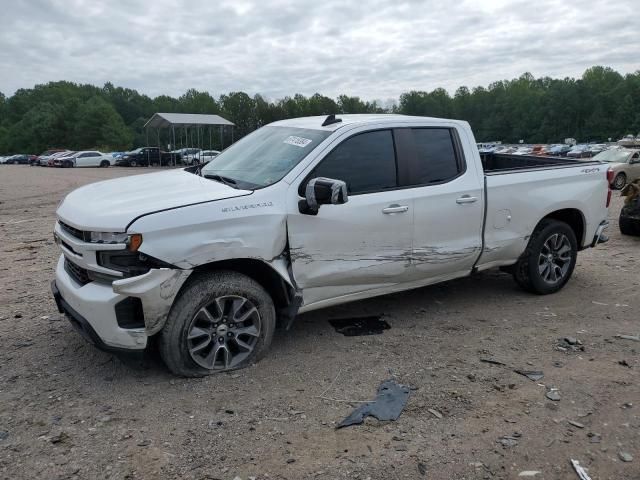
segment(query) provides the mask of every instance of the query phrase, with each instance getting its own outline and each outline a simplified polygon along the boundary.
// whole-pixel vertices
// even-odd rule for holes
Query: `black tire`
[[[276,314],[272,298],[260,284],[245,275],[231,271],[220,271],[194,275],[184,288],[172,308],[165,324],[159,335],[159,348],[160,354],[168,368],[175,374],[188,377],[197,377],[246,367],[262,358],[267,351],[271,343],[276,323]],[[226,338],[224,333],[219,333],[224,324],[229,327],[227,335],[232,331],[231,327],[241,325],[233,322],[239,310],[232,314],[226,306],[226,314],[219,307],[220,316],[216,312],[216,305],[220,307],[220,302],[230,298],[244,299],[256,313],[251,320],[252,324],[259,323],[257,330],[241,342],[245,344],[252,342],[251,349],[248,353],[244,350],[234,353],[229,368],[225,365],[216,365],[221,344],[228,352],[234,349],[233,338],[226,343],[220,343],[219,338]],[[189,343],[193,345],[198,337],[193,336],[189,338],[189,333],[195,330],[202,320],[211,327],[208,336],[200,337],[207,346],[203,348],[191,347],[198,353],[190,354]],[[204,363],[204,357],[213,354],[212,368],[207,368],[193,358]],[[199,317],[205,307],[209,314],[203,320]],[[246,330],[246,322],[237,331]],[[222,362],[226,362],[228,355],[223,355]],[[241,340],[242,333],[238,333],[237,338]],[[240,362],[233,365],[233,361]]]
[[[551,219],[544,219],[538,224],[531,237],[525,251],[514,267],[513,274],[514,279],[519,286],[526,291],[542,295],[554,293],[563,288],[570,278],[574,270],[577,258],[577,242],[574,231],[566,223]],[[557,251],[549,250],[548,246],[554,244],[554,237],[557,242],[562,242],[560,249],[563,253],[559,256]]]
[[[137,165],[138,165],[136,160],[132,160],[129,162],[129,166],[133,167],[137,167]]]
[[[636,236],[640,236],[640,220],[633,219],[626,216],[621,212],[619,219],[619,226],[621,233],[625,235]]]
[[[616,176],[613,181],[612,185],[611,185],[613,189],[619,190],[623,189],[627,182],[627,178],[625,173],[621,172],[616,175]]]
[[[110,166],[110,162],[106,160],[102,160],[104,161],[101,161],[100,166],[102,168],[106,168]]]

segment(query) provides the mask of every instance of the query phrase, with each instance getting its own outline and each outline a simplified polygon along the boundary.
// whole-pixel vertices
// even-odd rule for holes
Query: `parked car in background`
[[[510,152],[514,155],[528,155],[532,154],[532,147],[520,147],[515,150],[516,151]]]
[[[61,167],[68,168],[73,167],[74,163],[73,157],[76,152],[74,151],[66,151],[64,152],[59,152],[50,156],[47,162],[47,166],[52,167]]]
[[[71,154],[75,152],[68,150],[62,150],[43,157],[39,157],[38,161],[38,165],[41,166],[53,166],[53,161],[54,159],[62,156],[66,156]]]
[[[591,154],[591,156],[594,156],[598,154],[607,149],[607,146],[603,144],[590,144],[589,147],[589,151]]]
[[[52,155],[56,153],[67,151],[66,149],[50,149],[43,152],[39,155],[34,158],[30,164],[34,166],[46,166],[47,164],[48,158]]]
[[[60,165],[56,164],[56,161],[62,162],[67,161],[65,162],[71,161],[72,162],[70,166],[77,167],[108,167],[115,164],[115,159],[109,155],[103,153],[99,151],[79,151],[68,157],[61,158],[54,161],[54,166],[68,166],[66,165]]]
[[[619,227],[622,234],[629,235],[640,236],[640,179],[638,179],[624,187],[621,193],[622,196],[626,197],[623,208],[621,210],[619,218]]]
[[[200,161],[201,163],[205,163],[212,160],[214,158],[220,153],[220,151],[214,150],[205,150],[201,152]]]
[[[544,154],[547,155],[552,156],[563,157],[567,156],[567,153],[573,148],[569,145],[554,145],[549,148],[545,150]]]
[[[160,149],[156,147],[141,147],[125,153],[116,159],[115,166],[129,166],[133,167],[142,166],[148,166],[151,164],[160,162]]]
[[[7,156],[0,156],[0,164],[4,164],[6,159],[9,157]]]
[[[109,180],[82,187],[68,194],[58,206],[54,236],[61,251],[51,289],[57,305],[84,336],[103,348],[131,352],[156,344],[168,368],[178,375],[197,376],[245,367],[260,359],[269,348],[277,321],[288,327],[299,313],[450,280],[500,266],[526,291],[544,295],[559,291],[571,278],[579,252],[603,241],[611,192],[607,183],[607,166],[596,162],[479,153],[469,124],[463,121],[398,115],[332,115],[284,120],[262,127],[228,148],[203,167],[191,167]]]
[[[613,172],[613,179],[611,183],[611,187],[618,190],[622,189],[629,183],[640,178],[640,150],[635,150],[623,148],[614,148],[603,151],[595,156],[590,160],[604,162],[608,163]]]
[[[115,164],[117,166],[132,166],[130,167],[145,166],[171,165],[179,163],[179,154],[172,152],[166,152],[162,151],[157,147],[141,147],[132,151],[128,152],[116,159]]]
[[[572,158],[590,158],[592,155],[590,151],[590,147],[587,145],[581,144],[583,145],[577,145],[573,147],[570,151],[568,151],[566,156]]]
[[[31,156],[27,154],[17,154],[9,157],[5,159],[4,163],[7,164],[29,164],[30,158]]]

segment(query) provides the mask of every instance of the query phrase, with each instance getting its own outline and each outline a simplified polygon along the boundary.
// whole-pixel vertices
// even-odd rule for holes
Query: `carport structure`
[[[171,144],[171,150],[186,148],[198,148],[203,149],[207,147],[211,150],[214,144],[214,129],[219,129],[220,151],[224,148],[225,129],[229,126],[231,133],[231,143],[233,143],[233,130],[234,124],[221,116],[213,114],[159,113],[155,113],[146,123],[144,127],[147,135],[147,145],[149,145],[149,131],[153,129],[156,133],[158,147],[162,147],[160,138],[162,130],[168,130],[168,139]],[[173,160],[175,166],[176,160],[174,155]]]

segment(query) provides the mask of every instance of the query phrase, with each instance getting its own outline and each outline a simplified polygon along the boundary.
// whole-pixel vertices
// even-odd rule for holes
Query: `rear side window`
[[[379,191],[397,187],[396,161],[392,134],[390,130],[379,130],[356,135],[346,140],[340,144],[321,161],[309,178],[324,177],[346,181],[349,194],[355,194]]]
[[[463,165],[457,155],[452,132],[449,128],[413,128],[412,133],[416,158],[411,173],[411,184],[420,185],[446,182],[458,176],[463,170]]]

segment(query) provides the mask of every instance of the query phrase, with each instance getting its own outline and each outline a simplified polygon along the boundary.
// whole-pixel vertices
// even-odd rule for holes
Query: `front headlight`
[[[90,232],[90,243],[107,243],[111,244],[120,243],[126,243],[128,239],[129,235],[126,233],[99,232],[98,232]]]
[[[90,237],[89,241],[92,243],[109,244],[119,244],[126,243],[128,251],[136,252],[139,248],[143,240],[141,234],[114,233],[115,232],[90,232]]]

